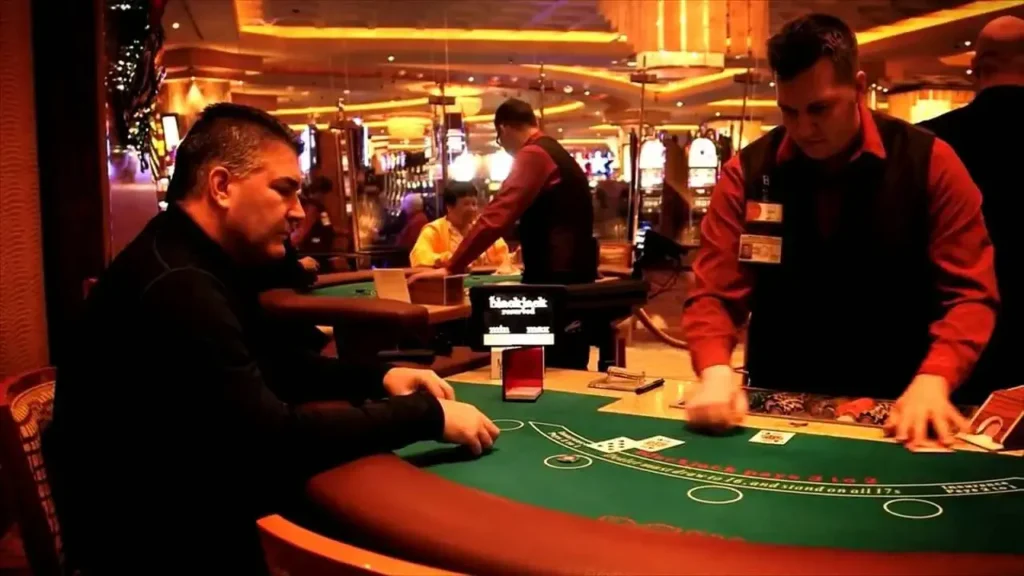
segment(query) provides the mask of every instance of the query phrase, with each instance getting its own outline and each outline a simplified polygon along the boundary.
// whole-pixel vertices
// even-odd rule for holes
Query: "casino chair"
[[[41,435],[51,421],[56,373],[55,368],[44,368],[12,377],[0,383],[0,400],[3,404],[0,414],[0,453],[6,478],[11,509],[15,511],[28,561],[35,576],[57,576],[63,573],[63,561],[61,533],[42,455]]]
[[[331,539],[301,527],[278,515],[272,515],[260,518],[257,522],[263,554],[271,576],[336,576],[365,575],[454,576],[455,573],[439,570],[426,566],[393,558]]]

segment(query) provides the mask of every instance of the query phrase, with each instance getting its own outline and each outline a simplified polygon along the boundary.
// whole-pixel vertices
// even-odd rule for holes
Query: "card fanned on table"
[[[631,449],[637,447],[638,442],[628,437],[622,436],[593,443],[587,445],[588,447],[608,454]]]

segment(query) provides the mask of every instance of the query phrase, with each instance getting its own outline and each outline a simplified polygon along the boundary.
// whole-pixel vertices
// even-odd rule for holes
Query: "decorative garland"
[[[164,68],[158,64],[164,40],[164,34],[161,22],[167,0],[106,0],[106,31],[108,68],[105,80],[111,124],[110,129],[115,147],[138,152],[142,170],[146,170],[155,165],[156,153],[150,134],[152,118],[160,86],[165,74]]]

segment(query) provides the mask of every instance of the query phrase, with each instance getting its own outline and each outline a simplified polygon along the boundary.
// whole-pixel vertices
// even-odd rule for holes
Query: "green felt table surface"
[[[372,281],[350,283],[334,285],[317,288],[312,291],[312,295],[354,298],[369,298],[376,297],[376,292]],[[464,280],[464,287],[468,289],[472,287],[503,282],[519,282],[522,275],[473,274],[469,274]]]
[[[454,383],[458,399],[476,405],[503,429],[493,451],[477,459],[467,458],[465,451],[434,443],[418,443],[397,454],[449,480],[517,501],[604,520],[644,525],[655,529],[698,532],[728,538],[767,543],[892,551],[1024,552],[1020,528],[1024,519],[1024,458],[971,452],[915,454],[896,444],[798,433],[784,446],[750,443],[758,429],[740,428],[719,437],[690,432],[681,421],[597,412],[610,398],[546,391],[536,403],[504,403],[499,386]],[[623,436],[639,441],[660,434],[685,443],[658,451],[633,449],[607,454],[587,444]],[[559,462],[559,455],[576,456],[576,462]]]

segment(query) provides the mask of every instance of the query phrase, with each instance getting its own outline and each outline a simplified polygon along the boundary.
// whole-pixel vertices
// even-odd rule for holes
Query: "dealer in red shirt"
[[[698,427],[725,428],[739,423],[747,410],[746,394],[729,364],[739,328],[750,318],[745,360],[751,387],[858,397],[897,398],[885,429],[908,446],[931,444],[930,434],[947,445],[966,423],[949,398],[970,373],[993,330],[998,303],[992,245],[983,220],[979,190],[950,146],[922,129],[872,111],[865,106],[866,78],[858,69],[856,36],[836,17],[812,14],[788,23],[767,45],[784,124],[757,140],[725,164],[702,227],[702,244],[693,264],[697,284],[685,304],[683,323],[699,382],[687,394],[688,419]]]
[[[522,283],[531,284],[583,284],[597,280],[598,244],[593,234],[593,211],[588,179],[573,157],[555,140],[541,132],[532,107],[526,102],[509,98],[495,110],[494,121],[498,142],[515,160],[497,195],[484,209],[453,255],[447,267],[412,275],[410,282],[426,277],[439,277],[461,273],[498,239],[512,231],[517,222],[523,265]],[[588,324],[585,318],[569,318],[546,358],[546,364],[557,367],[586,369],[589,358]]]

